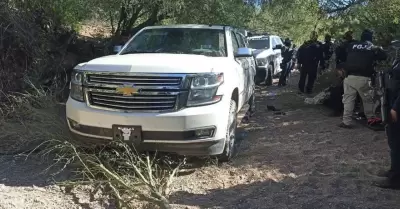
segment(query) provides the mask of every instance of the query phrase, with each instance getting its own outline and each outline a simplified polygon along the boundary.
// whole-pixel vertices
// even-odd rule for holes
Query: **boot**
[[[339,124],[338,123],[338,127],[348,129],[350,129],[355,128],[351,125],[344,124],[343,122]]]
[[[380,177],[384,177],[389,178],[393,176],[393,171],[391,170],[380,170],[382,171],[378,171],[376,175],[376,176]]]
[[[398,177],[396,178],[392,176],[393,177],[387,178],[385,180],[374,182],[374,186],[381,187],[379,188],[387,189],[400,190],[400,179]]]

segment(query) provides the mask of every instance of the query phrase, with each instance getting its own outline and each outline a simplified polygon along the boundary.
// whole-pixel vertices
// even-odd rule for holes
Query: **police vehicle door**
[[[239,70],[237,71],[239,79],[239,102],[238,106],[241,107],[243,106],[248,99],[247,100],[246,95],[247,87],[245,83],[246,71],[247,71],[246,66],[247,61],[246,63],[247,58],[240,57],[236,57],[233,59],[235,59],[237,66],[237,67]],[[234,31],[231,31],[231,38],[233,50],[234,55],[236,55],[238,51],[239,45],[239,43],[237,39]]]
[[[245,75],[244,79],[245,95],[246,101],[248,101],[255,90],[254,78],[256,73],[256,69],[254,57],[245,57],[247,58],[243,58],[244,63],[244,67],[243,65]],[[238,39],[239,48],[247,48],[248,46],[246,43],[244,35],[240,33],[235,33],[236,35],[237,41]]]

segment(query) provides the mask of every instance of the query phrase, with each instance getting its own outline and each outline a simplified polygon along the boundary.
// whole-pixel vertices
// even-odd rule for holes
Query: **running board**
[[[239,112],[238,112],[237,116],[238,126],[241,125],[242,122],[244,117],[245,117],[250,108],[250,106],[251,105],[247,104],[246,105],[245,104]]]

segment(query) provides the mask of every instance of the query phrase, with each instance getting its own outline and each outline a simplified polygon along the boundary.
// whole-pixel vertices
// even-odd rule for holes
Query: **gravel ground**
[[[279,209],[290,208],[296,209],[355,208],[393,209],[400,208],[400,192],[380,189],[371,186],[371,182],[377,179],[373,174],[388,165],[388,150],[383,132],[374,132],[361,126],[353,130],[343,130],[336,127],[341,118],[331,118],[326,116],[327,110],[322,107],[304,105],[304,98],[298,95],[293,82],[286,88],[268,87],[259,87],[257,101],[258,113],[240,128],[242,137],[239,154],[231,163],[218,166],[212,160],[200,163],[192,162],[198,168],[189,168],[186,173],[177,178],[173,185],[171,199],[175,208],[224,208],[228,209],[239,208],[248,209],[275,208]],[[26,159],[3,155],[0,158],[0,209],[41,208],[114,208],[108,204],[94,201],[82,189],[66,194],[62,188],[52,185],[53,177],[42,172],[47,166],[43,159],[33,157]],[[280,108],[286,115],[276,115],[266,109],[267,104]],[[68,179],[69,175],[64,173],[55,180]],[[317,87],[320,89],[325,85],[323,77]],[[297,80],[296,74],[292,80]]]

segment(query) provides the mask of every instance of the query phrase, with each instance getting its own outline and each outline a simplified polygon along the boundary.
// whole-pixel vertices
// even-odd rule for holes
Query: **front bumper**
[[[74,137],[85,144],[100,144],[110,142],[113,138],[113,134],[112,125],[133,125],[141,126],[142,130],[142,142],[139,148],[141,150],[169,152],[185,155],[214,155],[221,154],[224,148],[227,122],[224,118],[228,119],[229,102],[225,97],[218,103],[206,106],[186,108],[176,112],[162,113],[128,113],[109,111],[90,108],[85,103],[79,102],[69,98],[67,102],[66,109],[67,120],[69,128]],[[212,136],[204,138],[195,137],[195,130],[214,128]],[[79,127],[72,126],[72,121],[79,124]]]

